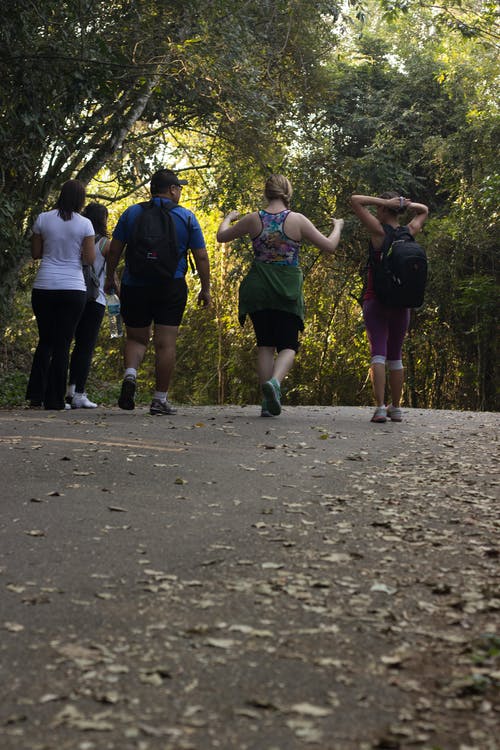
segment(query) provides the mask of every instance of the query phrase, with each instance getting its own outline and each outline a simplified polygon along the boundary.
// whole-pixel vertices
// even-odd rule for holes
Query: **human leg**
[[[82,291],[70,290],[58,290],[53,292],[53,308],[54,322],[52,354],[47,375],[47,380],[43,400],[45,409],[63,409],[65,405],[65,397],[69,360],[69,351],[76,327],[86,303],[86,293]]]
[[[158,391],[167,393],[175,367],[176,357],[176,344],[179,328],[178,326],[159,325],[155,324],[154,336],[155,358],[155,367],[156,389]]]
[[[371,352],[370,375],[374,399],[377,407],[371,421],[386,422],[385,406],[386,362],[388,328],[386,308],[375,299],[370,299],[363,302],[363,315]]]
[[[135,406],[136,377],[129,372],[132,371],[136,373],[144,358],[151,334],[151,327],[136,328],[126,325],[126,339],[124,349],[124,356],[125,376],[122,382],[121,390],[118,402],[119,409],[128,410],[133,410]]]
[[[404,382],[404,369],[402,363],[400,368],[394,369],[391,367],[392,363],[390,360],[388,364],[389,368],[389,384],[391,395],[391,402],[394,407],[399,407],[401,399]]]
[[[402,362],[402,349],[404,340],[410,321],[410,310],[407,308],[393,308],[389,314],[387,352],[389,375],[389,384],[391,395],[392,406],[398,409],[400,404],[404,383],[404,370]]]
[[[75,330],[75,342],[72,354],[70,359],[69,380],[70,387],[74,385],[74,392],[82,395],[85,391],[85,387],[89,371],[91,366],[92,358],[105,310],[104,306],[94,301],[88,301],[85,306],[84,310]]]
[[[301,319],[296,315],[279,310],[270,310],[270,321],[273,339],[277,351],[277,355],[274,361],[272,377],[263,385],[263,391],[266,398],[269,412],[273,415],[278,415],[281,411],[281,384],[292,368],[299,346],[299,331],[303,325]]]
[[[370,368],[370,375],[374,397],[377,406],[383,406],[385,403],[385,395],[386,373],[385,362],[378,362],[372,360]]]
[[[272,376],[275,379],[281,384],[291,369],[293,365],[296,355],[295,349],[285,348],[278,352],[278,354],[274,362],[274,366]]]
[[[39,338],[34,355],[25,397],[35,406],[40,406],[43,401],[53,346],[53,335],[55,323],[52,308],[52,296],[49,290],[32,289],[32,307],[37,323]]]
[[[273,375],[275,356],[275,348],[272,346],[258,346],[257,353],[257,369],[259,380],[261,385],[272,377]]]

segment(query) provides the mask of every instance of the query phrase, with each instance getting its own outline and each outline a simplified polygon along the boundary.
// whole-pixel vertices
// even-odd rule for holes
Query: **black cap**
[[[177,175],[174,171],[166,169],[160,169],[151,177],[151,193],[153,194],[161,192],[168,187],[173,185],[178,186],[188,185],[187,180],[179,179]]]

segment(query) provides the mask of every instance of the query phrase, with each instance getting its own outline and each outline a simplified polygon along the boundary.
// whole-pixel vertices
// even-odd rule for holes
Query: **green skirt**
[[[254,261],[247,274],[241,283],[239,290],[239,302],[238,315],[240,324],[243,325],[247,314],[260,310],[267,309],[280,310],[294,314],[300,318],[301,322],[300,330],[304,329],[304,318],[305,312],[303,294],[303,275],[300,267],[279,265]]]

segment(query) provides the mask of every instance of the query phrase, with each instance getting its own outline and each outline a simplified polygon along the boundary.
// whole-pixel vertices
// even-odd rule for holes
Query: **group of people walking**
[[[192,254],[200,282],[198,305],[210,306],[210,266],[203,233],[195,214],[179,204],[185,182],[172,170],[162,169],[153,174],[150,185],[151,205],[166,211],[172,219],[177,253],[169,278],[132,272],[127,256],[121,281],[115,273],[122,254],[134,241],[134,233],[147,204],[133,204],[121,215],[109,241],[106,207],[94,202],[85,207],[85,188],[77,179],[64,183],[54,210],[41,213],[33,224],[32,258],[42,260],[32,289],[32,306],[38,325],[39,337],[26,393],[31,406],[48,409],[95,408],[84,390],[105,308],[105,294],[119,290],[122,316],[125,325],[124,372],[118,404],[121,409],[134,410],[137,374],[152,337],[155,353],[155,388],[150,407],[151,415],[172,415],[177,411],[167,396],[175,366],[177,337],[187,301],[188,251]],[[299,334],[304,328],[303,276],[299,257],[301,245],[306,241],[327,255],[334,253],[339,243],[344,221],[334,218],[329,236],[322,234],[305,215],[290,210],[292,186],[284,175],[271,175],[264,185],[265,207],[241,217],[238,211],[229,212],[218,227],[217,240],[223,244],[248,235],[253,246],[253,261],[240,286],[238,316],[242,325],[248,315],[253,325],[257,347],[257,371],[262,392],[261,417],[272,417],[281,414],[281,385],[293,365],[299,346]],[[363,313],[371,351],[371,376],[376,407],[372,422],[401,421],[400,403],[403,385],[402,345],[409,321],[410,309],[387,307],[376,298],[370,269],[363,300]],[[413,236],[421,230],[427,216],[427,207],[391,192],[378,197],[352,195],[352,208],[368,231],[375,262],[390,230],[399,225],[399,214],[405,210],[414,214],[407,226]],[[100,286],[97,299],[89,299],[82,266],[93,265]],[[390,405],[385,405],[386,365],[389,371]]]

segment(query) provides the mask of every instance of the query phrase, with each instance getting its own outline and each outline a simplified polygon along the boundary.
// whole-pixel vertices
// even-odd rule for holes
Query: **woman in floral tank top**
[[[257,341],[257,368],[263,395],[261,417],[278,416],[281,412],[281,384],[292,367],[299,345],[299,333],[304,327],[303,275],[299,265],[299,252],[302,241],[310,243],[326,254],[332,254],[338,245],[344,220],[333,219],[332,231],[328,237],[319,232],[309,219],[302,214],[291,211],[289,207],[292,194],[292,187],[288,179],[282,175],[272,175],[265,183],[265,196],[268,202],[265,209],[250,213],[241,218],[238,211],[230,211],[221,223],[217,235],[217,241],[227,243],[239,237],[250,235],[254,252],[254,260],[239,289],[239,320],[242,325],[247,314],[251,318]]]

